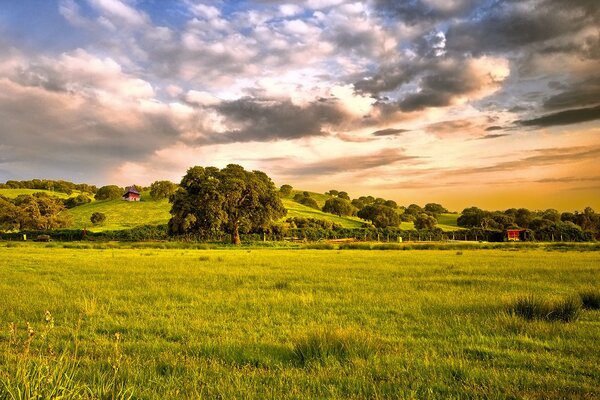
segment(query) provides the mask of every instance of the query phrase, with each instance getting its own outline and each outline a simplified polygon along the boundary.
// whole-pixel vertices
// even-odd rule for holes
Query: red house
[[[509,229],[505,232],[507,232],[507,240],[510,241],[519,241],[525,238],[524,235],[525,229]]]
[[[140,193],[132,186],[127,188],[125,193],[122,197],[123,200],[128,201],[140,201]]]

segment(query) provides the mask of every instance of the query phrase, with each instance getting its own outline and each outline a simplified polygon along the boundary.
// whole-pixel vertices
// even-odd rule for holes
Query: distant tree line
[[[600,214],[596,213],[591,207],[586,207],[583,211],[565,212],[560,213],[554,209],[532,211],[525,208],[511,208],[504,211],[488,211],[475,207],[471,207],[463,210],[457,221],[458,226],[466,228],[478,228],[494,230],[519,229],[526,229],[532,231],[539,240],[560,240],[565,237],[590,236],[600,239]]]
[[[22,180],[24,181],[9,180],[4,183],[0,183],[0,189],[28,189],[45,190],[59,192],[71,195],[74,191],[87,192],[85,193],[95,194],[97,190],[96,186],[84,183],[76,184],[68,181],[60,180],[32,179],[34,180]]]

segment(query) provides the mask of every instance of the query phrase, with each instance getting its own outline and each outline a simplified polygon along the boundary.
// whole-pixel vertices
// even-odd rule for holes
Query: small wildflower
[[[30,324],[29,322],[26,323],[28,336],[30,337],[30,338],[34,336],[35,332],[33,328]]]

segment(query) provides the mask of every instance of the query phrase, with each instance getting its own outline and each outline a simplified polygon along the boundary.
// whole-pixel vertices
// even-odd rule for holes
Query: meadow
[[[528,320],[510,312],[510,305],[523,296],[554,300],[573,298],[582,290],[597,290],[600,283],[600,252],[509,247],[492,250],[411,250],[403,251],[228,248],[206,250],[183,248],[162,249],[133,244],[80,248],[75,244],[42,244],[0,243],[0,366],[0,398],[33,387],[46,394],[60,383],[72,398],[76,394],[84,398],[262,398],[293,399],[324,398],[435,398],[600,398],[600,311],[583,309],[572,322]]]

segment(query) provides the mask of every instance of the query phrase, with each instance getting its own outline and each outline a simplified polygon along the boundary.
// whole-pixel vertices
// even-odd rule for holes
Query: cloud
[[[380,136],[378,137],[385,136],[396,136],[406,132],[409,132],[411,130],[406,129],[388,128],[386,129],[378,130],[374,132],[371,133],[372,136]]]
[[[209,140],[219,143],[257,141],[288,140],[311,136],[322,136],[327,134],[330,127],[339,124],[345,120],[346,114],[340,108],[336,102],[322,101],[314,101],[305,106],[298,106],[287,100],[278,100],[247,98],[243,98],[233,101],[226,101],[214,107],[226,120],[232,128],[226,131],[214,134]]]
[[[494,139],[502,137],[509,136],[508,134],[490,134],[483,136],[476,139],[482,140],[489,139]]]
[[[600,182],[600,176],[591,176],[587,177],[577,176],[566,176],[568,177],[547,178],[541,179],[534,181],[537,183],[548,183],[552,184],[559,183],[570,183],[593,182]]]
[[[390,166],[402,162],[412,164],[418,161],[419,157],[406,155],[402,150],[394,149],[384,149],[371,154],[363,155],[346,156],[327,159],[310,163],[304,163],[288,167],[279,167],[275,168],[275,172],[279,175],[286,176],[323,176],[349,172],[359,171],[364,172],[381,167]]]
[[[538,128],[574,124],[592,121],[600,119],[600,106],[586,108],[574,109],[549,114],[539,117],[527,120],[521,120],[515,122],[518,124],[523,126],[540,127]]]
[[[548,110],[554,110],[593,105],[600,103],[600,76],[594,76],[587,79],[575,83],[571,85],[561,85],[556,88],[563,89],[559,94],[553,95],[544,101],[543,107]]]
[[[508,62],[504,59],[483,57],[478,59],[470,59],[463,61],[448,59],[436,64],[432,71],[421,79],[419,83],[419,91],[410,94],[399,101],[399,106],[402,111],[417,111],[429,107],[441,107],[450,105],[461,99],[478,99],[486,96],[497,90],[502,82],[509,74]]]
[[[557,52],[572,52],[576,51],[583,55],[582,44],[575,40],[577,33],[583,31],[587,28],[596,26],[599,17],[600,7],[592,1],[578,1],[569,3],[569,7],[564,7],[564,2],[556,0],[543,0],[541,1],[506,2],[497,2],[491,7],[481,13],[479,18],[469,19],[450,26],[447,32],[447,47],[450,51],[459,52],[469,52],[476,55],[492,52],[513,52],[521,50],[552,53]],[[585,37],[595,37],[590,31],[591,36],[586,34]]]

